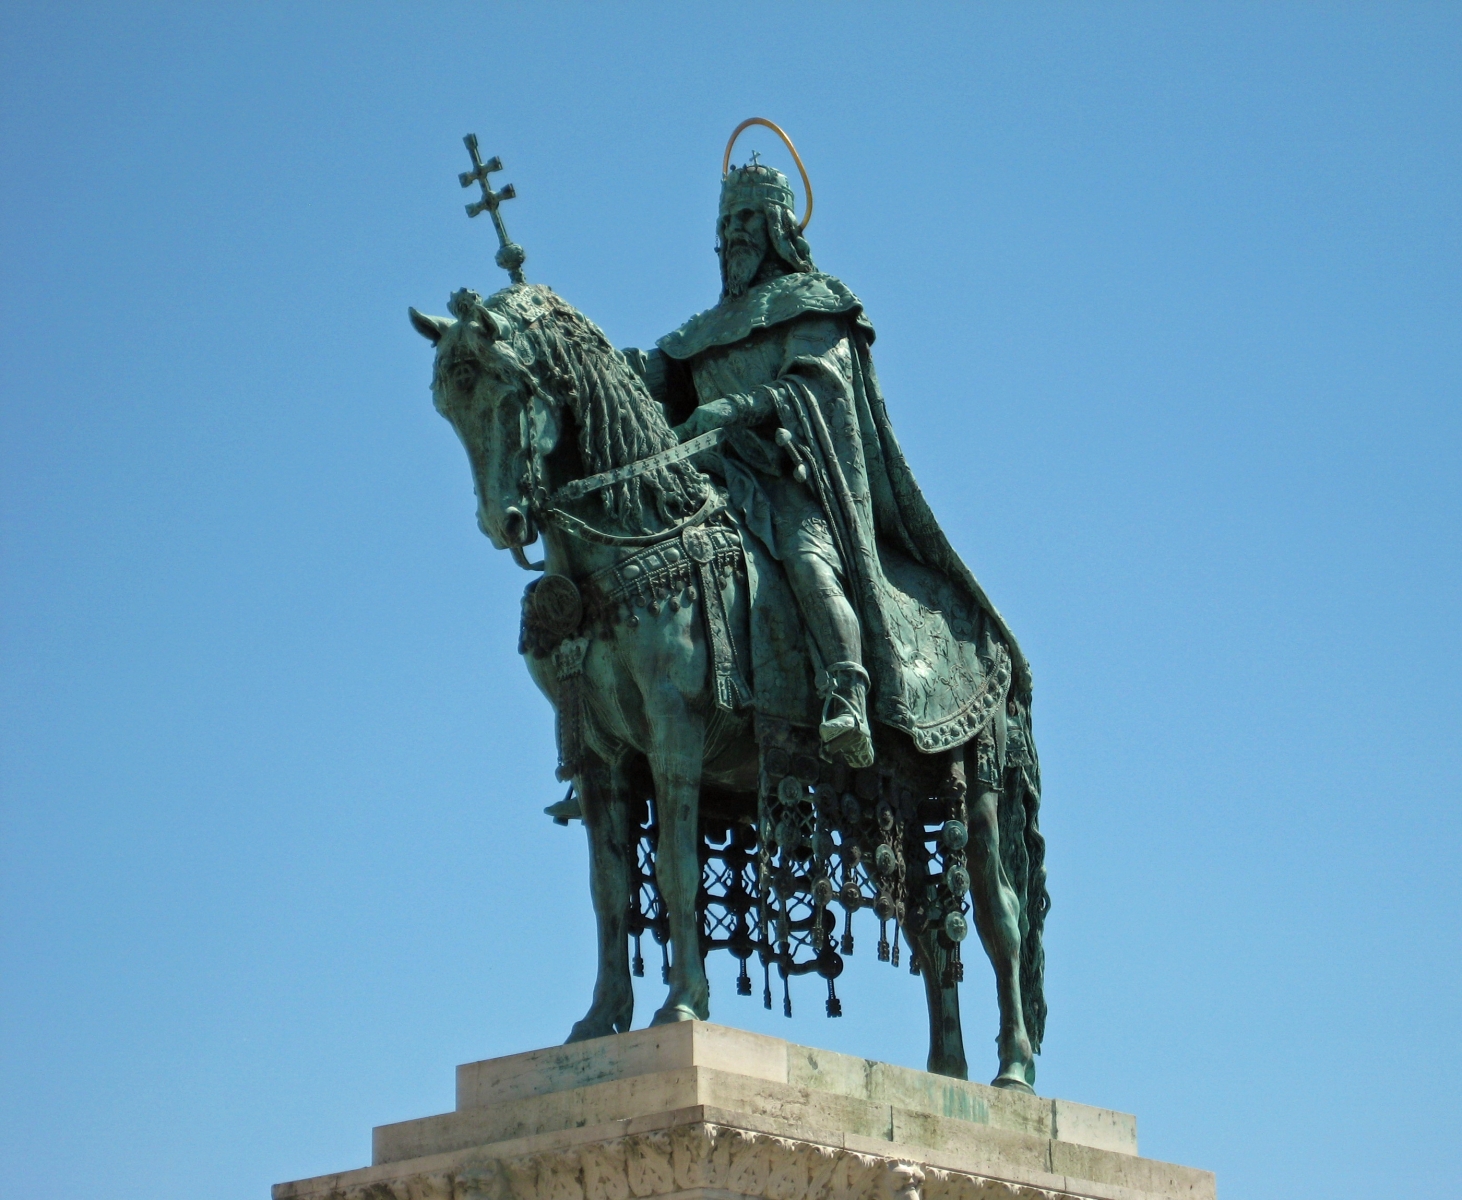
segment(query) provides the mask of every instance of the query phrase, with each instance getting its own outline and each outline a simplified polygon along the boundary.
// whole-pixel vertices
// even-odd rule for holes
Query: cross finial
[[[511,183],[496,192],[492,189],[489,178],[490,173],[501,171],[503,167],[500,157],[494,156],[485,163],[481,159],[476,134],[468,134],[463,139],[471,157],[474,170],[458,174],[462,188],[468,188],[475,182],[481,186],[482,200],[465,206],[469,217],[475,217],[484,211],[489,211],[501,245],[495,257],[496,264],[508,272],[513,283],[522,284],[525,280],[521,267],[527,255],[521,246],[511,241],[499,211],[500,202],[516,197],[516,191]]]
[[[759,166],[759,153],[756,151],[752,151],[750,158],[750,165],[755,166]]]

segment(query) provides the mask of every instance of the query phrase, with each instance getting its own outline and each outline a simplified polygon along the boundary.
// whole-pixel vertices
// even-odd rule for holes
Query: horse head
[[[624,466],[679,445],[678,440],[643,381],[596,324],[544,286],[519,283],[484,300],[474,292],[458,291],[449,302],[455,319],[427,316],[409,309],[414,327],[437,346],[433,391],[436,407],[454,426],[468,454],[477,492],[479,526],[499,549],[509,549],[523,566],[522,548],[534,541],[548,516],[556,486]],[[626,533],[645,534],[693,514],[707,495],[707,481],[690,462],[677,462],[598,489],[583,502],[591,516]]]
[[[476,493],[478,526],[497,549],[509,549],[521,561],[523,549],[539,536],[534,511],[547,500],[543,460],[558,444],[557,406],[539,386],[533,368],[534,348],[523,332],[532,319],[532,304],[513,303],[509,293],[535,290],[521,284],[484,301],[475,293],[463,290],[453,294],[449,306],[456,319],[428,316],[409,309],[412,325],[436,346],[432,391],[435,408],[452,424],[468,455]]]

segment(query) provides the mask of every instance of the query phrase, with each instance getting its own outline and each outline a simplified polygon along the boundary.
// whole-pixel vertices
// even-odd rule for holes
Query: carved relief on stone
[[[704,1188],[760,1200],[1059,1200],[1070,1195],[1003,1181],[928,1168],[892,1159],[714,1125],[692,1124],[672,1129],[523,1156],[487,1160],[449,1172],[406,1175],[394,1180],[332,1190],[311,1200],[641,1200]]]

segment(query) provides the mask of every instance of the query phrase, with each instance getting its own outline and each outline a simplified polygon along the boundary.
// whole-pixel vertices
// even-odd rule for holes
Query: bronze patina
[[[798,221],[788,178],[755,160],[733,168],[727,146],[717,227],[721,298],[646,351],[614,348],[595,324],[548,288],[524,281],[522,249],[509,241],[486,175],[502,164],[476,155],[462,185],[478,182],[497,229],[511,285],[489,296],[456,291],[447,318],[410,311],[413,325],[436,345],[433,398],[466,447],[478,496],[477,524],[494,544],[540,575],[525,592],[519,644],[532,677],[556,710],[560,776],[572,786],[549,814],[587,827],[599,968],[592,1002],[570,1041],[630,1029],[644,934],[660,945],[667,996],[653,1023],[709,1018],[706,953],[725,948],[740,962],[738,993],[753,994],[752,965],[762,974],[762,1003],[792,1012],[791,977],[814,974],[826,983],[826,1014],[842,1014],[835,984],[854,949],[854,913],[870,909],[878,923],[877,957],[898,966],[901,936],[927,993],[931,1071],[967,1077],[957,994],[971,921],[994,969],[1000,1013],[998,1086],[1029,1090],[1045,1024],[1042,935],[1048,905],[1028,665],[1008,627],[942,532],[899,449],[872,364],[873,327],[852,290],[815,267],[805,236],[811,189],[790,138],[759,117],[784,139],[805,181],[804,217]],[[542,538],[544,561],[530,564],[523,549]]]

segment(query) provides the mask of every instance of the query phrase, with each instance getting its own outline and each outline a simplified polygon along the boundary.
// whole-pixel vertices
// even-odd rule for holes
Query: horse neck
[[[572,527],[561,527],[550,514],[537,521],[544,541],[546,570],[579,575],[622,561],[640,547],[605,545],[572,532]],[[652,536],[667,528],[654,504],[646,497],[641,505],[647,529],[629,528],[603,511],[599,493],[595,492],[563,507],[570,515],[599,532],[613,536]],[[639,446],[630,448],[622,463],[614,455],[609,462],[593,468],[583,465],[560,479],[541,454],[536,457],[535,472],[551,494],[566,483],[627,465],[657,451],[642,442]],[[641,414],[642,422],[652,434],[657,420],[668,434],[669,429],[657,407],[653,412]],[[562,436],[572,437],[577,446],[580,433],[578,414],[573,414],[573,425],[565,427]]]
[[[571,534],[550,519],[539,524],[546,573],[567,575],[579,579],[621,561],[634,551],[634,547],[624,547],[599,544]]]

